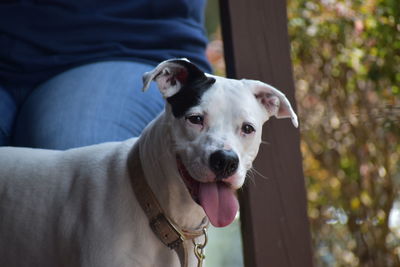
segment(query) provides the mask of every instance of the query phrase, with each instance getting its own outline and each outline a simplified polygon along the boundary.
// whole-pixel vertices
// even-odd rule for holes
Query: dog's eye
[[[255,130],[253,126],[250,124],[246,123],[244,124],[243,124],[242,128],[242,132],[246,134],[250,134],[254,132],[255,132]]]
[[[187,119],[190,123],[199,125],[203,125],[204,120],[203,116],[197,115],[191,115],[186,117],[186,121]]]

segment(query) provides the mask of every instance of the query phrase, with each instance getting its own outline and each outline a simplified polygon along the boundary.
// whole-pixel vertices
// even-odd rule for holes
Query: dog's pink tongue
[[[233,191],[229,187],[222,183],[200,183],[199,192],[199,197],[200,203],[208,217],[211,223],[216,227],[223,227],[229,225],[234,219],[238,210],[239,206],[238,201]]]

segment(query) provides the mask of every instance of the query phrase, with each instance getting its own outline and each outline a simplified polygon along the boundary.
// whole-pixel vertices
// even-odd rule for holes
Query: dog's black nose
[[[226,178],[230,176],[237,170],[239,163],[239,159],[237,154],[231,150],[217,150],[210,155],[209,162],[211,170],[215,173],[217,179],[222,179]]]

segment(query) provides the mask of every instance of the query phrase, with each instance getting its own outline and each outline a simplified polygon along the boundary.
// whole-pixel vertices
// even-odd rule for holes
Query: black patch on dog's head
[[[177,63],[185,67],[188,75],[186,80],[181,89],[175,94],[167,98],[168,103],[171,105],[173,115],[177,118],[184,116],[187,111],[192,107],[198,105],[200,101],[203,94],[215,83],[215,78],[207,77],[198,67],[191,63],[183,60],[177,60],[173,63]]]

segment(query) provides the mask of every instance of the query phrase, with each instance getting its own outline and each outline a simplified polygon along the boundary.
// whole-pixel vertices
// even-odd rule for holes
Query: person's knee
[[[109,116],[106,114],[116,115],[115,110],[107,107],[102,108],[101,104],[91,101],[86,97],[75,97],[70,96],[62,99],[56,99],[50,95],[46,98],[46,92],[39,92],[30,96],[21,109],[18,116],[13,137],[13,145],[18,146],[53,149],[65,149],[116,140],[129,136],[129,131],[120,125],[113,116]]]
[[[145,93],[141,93],[142,81],[142,74],[152,68],[151,66],[122,62],[108,62],[103,64],[99,63],[78,68],[58,76],[36,89],[25,103],[18,117],[15,138],[15,145],[22,146],[62,149],[87,145],[109,141],[117,141],[140,135],[143,128],[163,109],[163,100],[155,86]]]

